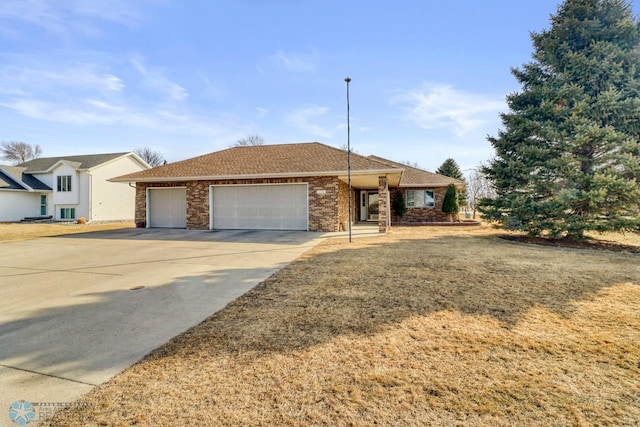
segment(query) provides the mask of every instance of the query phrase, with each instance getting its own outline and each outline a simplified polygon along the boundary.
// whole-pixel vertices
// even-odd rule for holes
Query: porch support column
[[[390,220],[390,207],[389,200],[388,181],[386,176],[379,176],[378,199],[379,207],[378,211],[379,215],[378,219],[379,231],[381,233],[386,233],[390,225],[389,218]]]

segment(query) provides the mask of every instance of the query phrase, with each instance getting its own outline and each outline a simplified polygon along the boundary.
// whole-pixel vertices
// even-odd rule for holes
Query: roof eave
[[[445,187],[449,186],[450,183],[442,183],[434,184],[424,183],[412,184],[402,183],[397,187],[402,187],[406,188],[411,187]],[[453,184],[457,186],[465,186],[465,184],[461,182],[457,183],[452,181],[452,185]]]
[[[348,171],[345,170],[341,171],[298,172],[291,173],[263,174],[227,175],[199,176],[160,177],[138,178],[133,178],[119,177],[108,179],[109,182],[177,182],[191,181],[212,180],[247,179],[293,178],[300,177],[327,176],[342,176],[348,174]],[[380,169],[378,170],[351,170],[351,175],[382,175],[396,173],[401,173],[403,169]]]

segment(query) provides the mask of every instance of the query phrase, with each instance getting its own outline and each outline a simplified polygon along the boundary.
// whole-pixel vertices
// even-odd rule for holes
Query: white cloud
[[[125,126],[165,131],[181,135],[185,134],[215,137],[228,134],[233,131],[226,120],[224,126],[215,125],[215,121],[209,120],[186,114],[179,114],[164,110],[146,110],[125,105],[116,104],[94,99],[84,99],[81,104],[69,104],[24,98],[10,101],[0,102],[0,106],[13,110],[21,115],[35,119],[71,125],[92,126]]]
[[[436,129],[449,128],[458,136],[463,136],[489,123],[495,122],[500,111],[507,109],[503,98],[490,96],[477,93],[469,93],[457,90],[448,85],[425,85],[419,89],[405,92],[391,98],[391,104],[401,106],[408,114],[409,120],[426,129]]]
[[[260,118],[264,117],[269,114],[270,110],[266,108],[262,107],[256,107],[257,117]]]
[[[67,96],[78,90],[87,90],[92,92],[111,93],[122,92],[125,88],[125,84],[122,79],[106,70],[101,70],[98,66],[83,64],[70,64],[66,66],[38,64],[39,65],[27,64],[23,66],[0,66],[0,93],[16,95],[20,94],[47,93],[55,92],[62,93]]]
[[[141,15],[135,2],[123,0],[102,0],[98,1],[76,0],[2,0],[2,7],[0,7],[0,23],[4,27],[10,27],[15,21],[34,25],[59,36],[68,37],[75,35],[86,35],[97,36],[103,34],[96,22],[103,21],[116,23],[127,26],[135,26],[141,19]],[[7,30],[4,34],[18,36],[17,31]]]
[[[185,88],[171,81],[166,75],[166,70],[158,67],[151,68],[145,67],[142,63],[141,59],[137,58],[132,58],[131,63],[143,78],[146,85],[152,88],[163,92],[172,99],[178,101],[183,101],[188,97],[188,93]]]
[[[332,137],[334,132],[326,127],[322,126],[319,122],[327,113],[330,110],[326,107],[312,105],[310,106],[306,106],[286,116],[286,122],[311,135],[324,138],[328,138]]]
[[[289,71],[298,73],[307,72],[312,72],[316,70],[316,53],[308,54],[303,54],[287,53],[279,51],[271,57],[272,59]]]

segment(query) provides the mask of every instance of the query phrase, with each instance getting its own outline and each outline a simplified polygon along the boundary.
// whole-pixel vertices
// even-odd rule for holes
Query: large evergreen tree
[[[506,97],[510,112],[502,115],[503,130],[489,140],[496,150],[496,158],[483,170],[493,182],[498,196],[495,200],[483,200],[483,210],[486,219],[503,223],[507,228],[523,230],[533,235],[548,234],[553,237],[582,238],[585,231],[640,230],[640,80],[640,30],[629,4],[622,0],[566,0],[551,19],[551,29],[532,34],[534,50],[532,62],[512,71],[523,89]]]
[[[466,181],[460,168],[456,161],[452,158],[449,158],[444,161],[436,171],[438,174],[457,179],[465,183],[465,187],[460,189],[458,192],[458,202],[460,206],[467,206],[467,198]]]

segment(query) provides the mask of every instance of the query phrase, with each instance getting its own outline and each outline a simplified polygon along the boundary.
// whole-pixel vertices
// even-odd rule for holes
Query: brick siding
[[[442,204],[447,187],[428,188],[428,190],[434,190],[435,202],[435,206],[432,208],[427,207],[417,208],[407,207],[406,213],[402,218],[398,218],[393,215],[392,219],[394,224],[405,224],[429,222],[442,222],[447,221],[447,215],[442,212]],[[406,194],[406,190],[425,190],[425,188],[396,188],[391,191],[392,195],[401,190],[404,196],[405,204],[407,199]]]
[[[308,183],[308,221],[309,231],[339,231],[340,223],[347,220],[347,208],[341,209],[339,205],[348,203],[346,196],[348,186],[335,177],[308,177],[303,178],[283,178],[240,180],[212,180],[154,183],[136,183],[136,222],[146,222],[146,189],[156,187],[186,187],[187,201],[187,229],[209,229],[210,214],[209,197],[209,186],[214,185],[251,184],[269,184],[296,183],[303,182]]]
[[[385,233],[388,231],[389,223],[389,219],[388,215],[389,211],[389,194],[388,179],[384,176],[380,176],[379,178],[378,201],[379,205],[378,212],[378,220],[379,230],[381,233]]]

